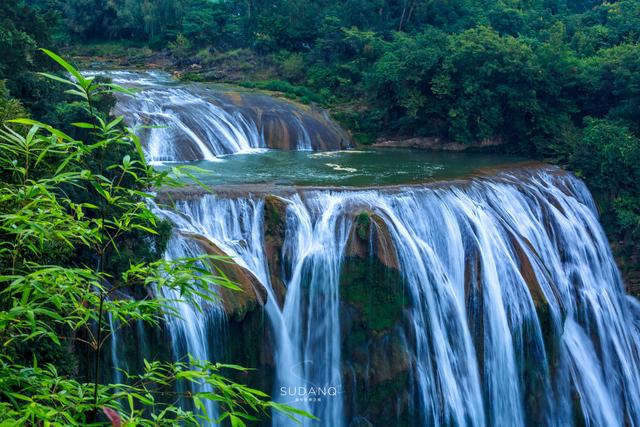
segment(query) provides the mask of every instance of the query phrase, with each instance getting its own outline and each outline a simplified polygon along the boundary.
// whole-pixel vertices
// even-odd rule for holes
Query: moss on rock
[[[410,362],[404,339],[403,314],[409,303],[403,276],[399,270],[397,255],[390,232],[382,217],[367,211],[361,211],[354,215],[353,223],[346,246],[340,276],[342,346],[344,378],[352,377],[353,381],[348,381],[349,395],[356,396],[352,402],[347,402],[347,417],[358,424],[371,419],[386,425],[407,425],[408,402],[407,385]]]
[[[371,222],[371,218],[369,212],[364,211],[355,216],[355,223],[356,233],[358,237],[362,240],[366,240],[369,235],[370,231]]]
[[[271,284],[275,294],[277,302],[281,308],[284,304],[286,289],[282,278],[284,274],[284,269],[282,261],[282,248],[285,237],[285,226],[287,203],[286,201],[274,195],[267,195],[264,200],[264,215],[263,224],[264,246],[267,262],[270,274]]]
[[[402,312],[406,304],[406,300],[402,283],[402,279],[399,273],[382,265],[374,259],[360,259],[351,257],[344,260],[340,278],[341,286],[341,296],[342,300],[358,309],[361,327],[377,332],[393,327],[401,318]]]
[[[365,212],[361,212],[356,215],[346,247],[340,278],[340,289],[342,301],[356,308],[358,312],[359,322],[361,326],[374,332],[378,332],[393,327],[400,319],[406,303],[403,280],[398,267],[397,256],[393,245],[393,241],[383,220],[379,216]]]

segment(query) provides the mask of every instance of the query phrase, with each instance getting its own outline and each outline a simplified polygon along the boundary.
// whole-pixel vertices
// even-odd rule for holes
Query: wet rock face
[[[374,214],[366,212],[360,212],[355,217],[354,223],[346,246],[340,280],[341,300],[358,311],[360,324],[368,330],[378,333],[391,328],[401,320],[402,313],[408,301],[405,292],[401,275],[398,269],[398,261],[392,238],[382,218]]]
[[[267,294],[266,290],[263,286],[253,274],[233,261],[218,247],[212,242],[200,235],[184,233],[184,235],[189,238],[194,239],[206,254],[222,258],[220,259],[211,259],[212,271],[219,271],[224,274],[229,281],[240,288],[239,291],[221,286],[214,290],[221,300],[228,319],[237,322],[242,321],[250,311],[252,312],[266,304]]]
[[[228,338],[225,345],[224,356],[226,362],[253,369],[246,371],[233,373],[234,379],[254,388],[270,393],[274,386],[275,364],[274,357],[276,349],[271,326],[264,310],[258,309],[247,313],[241,321],[230,321],[227,325]],[[262,425],[270,425],[268,422]]]
[[[476,351],[476,357],[481,372],[484,365],[484,299],[483,290],[481,286],[482,280],[482,274],[479,250],[475,249],[466,255],[465,264],[465,305],[470,334]]]
[[[254,122],[263,135],[267,146],[276,149],[293,150],[299,147],[301,141],[307,140],[312,150],[327,150],[331,151],[349,148],[352,144],[350,135],[329,117],[326,111],[284,100],[258,93],[246,92],[220,92],[216,97],[225,109],[237,111]]]
[[[364,211],[356,214],[346,247],[340,279],[343,373],[348,395],[355,396],[352,402],[346,402],[347,419],[352,418],[355,425],[363,425],[365,419],[383,420],[389,425],[396,425],[408,411],[406,390],[410,365],[403,325],[403,313],[409,303],[402,276],[398,268],[398,259],[389,230],[380,216]]]
[[[545,374],[541,360],[546,357],[551,371],[554,375],[560,362],[561,330],[555,330],[550,304],[537,277],[531,258],[540,258],[534,248],[528,240],[511,235],[510,242],[522,276],[529,290],[539,320],[546,353],[539,348],[526,329],[518,332],[524,342],[524,347],[531,350],[523,355],[523,367],[522,371],[524,388],[526,398],[524,404],[528,414],[531,414],[531,423],[542,426],[545,422],[542,415],[546,412],[539,407],[545,398],[544,382]],[[529,325],[532,330],[534,325]]]

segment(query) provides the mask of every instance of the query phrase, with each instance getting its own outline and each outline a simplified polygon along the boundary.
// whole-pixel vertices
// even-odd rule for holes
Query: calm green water
[[[368,149],[331,152],[291,151],[270,150],[225,156],[217,161],[198,161],[189,164],[199,167],[203,170],[194,174],[206,184],[240,184],[261,183],[309,186],[370,186],[410,184],[465,177],[484,168],[498,167],[525,161],[521,158],[483,154],[447,153],[402,149]]]

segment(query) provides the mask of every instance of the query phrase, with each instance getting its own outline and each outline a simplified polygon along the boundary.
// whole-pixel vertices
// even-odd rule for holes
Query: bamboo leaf
[[[39,49],[43,52],[69,72],[72,76],[76,78],[81,85],[86,82],[85,78],[72,66],[66,61],[52,51],[43,48]]]

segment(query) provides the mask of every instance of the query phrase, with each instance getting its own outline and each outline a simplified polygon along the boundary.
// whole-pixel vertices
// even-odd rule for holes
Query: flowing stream
[[[303,420],[305,426],[572,426],[640,426],[640,304],[626,292],[598,219],[595,205],[585,185],[576,177],[551,167],[541,166],[494,172],[486,176],[439,184],[350,189],[292,188],[270,192],[256,191],[249,186],[231,193],[192,195],[157,211],[174,222],[176,231],[166,257],[197,254],[201,250],[185,234],[198,235],[215,245],[253,275],[266,290],[265,312],[271,341],[254,343],[274,359],[259,369],[273,371],[269,381],[273,399],[310,411],[321,421]],[[223,305],[211,307],[203,317],[185,303],[178,304],[182,320],[168,320],[174,353],[217,361],[235,338]],[[213,127],[203,140],[210,156],[264,146],[251,124],[204,107],[197,109],[211,119],[233,122],[236,133]],[[397,279],[381,291],[375,276],[369,281],[349,281],[345,272],[361,257],[376,266],[376,250],[387,258],[380,271],[397,272]],[[168,134],[159,134],[147,140],[147,149],[154,159],[179,161]],[[270,422],[274,427],[295,425],[277,413]],[[145,114],[164,97],[149,96]],[[271,230],[274,222],[282,231],[279,243]],[[274,203],[283,207],[279,216],[272,213]],[[392,296],[401,293],[402,304],[395,304]],[[110,348],[116,358],[118,336]],[[299,148],[309,149],[312,144],[303,141]],[[388,298],[382,306],[374,298]],[[367,243],[357,247],[358,238]],[[179,126],[161,132],[175,132]],[[217,413],[214,404],[207,411]],[[355,292],[364,287],[364,296]]]

